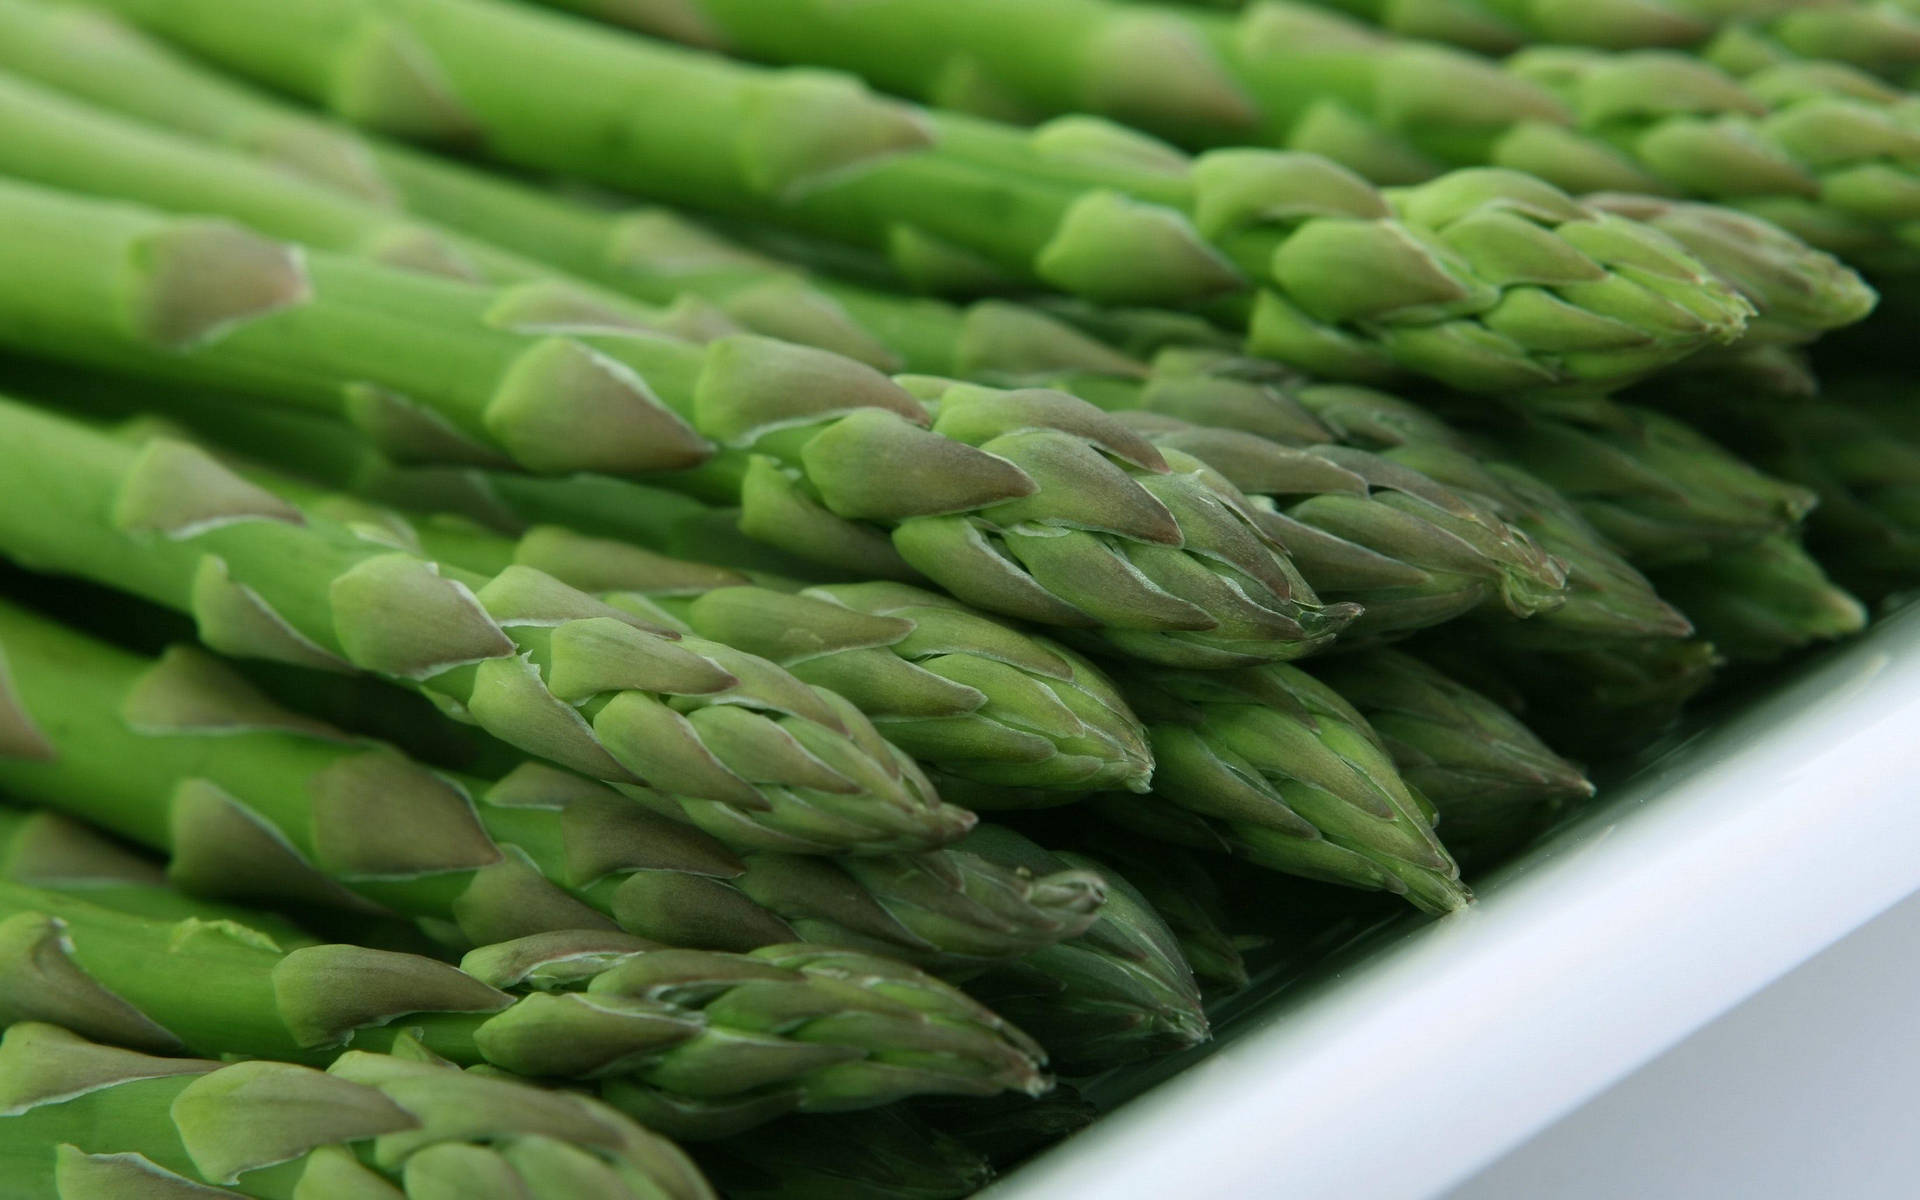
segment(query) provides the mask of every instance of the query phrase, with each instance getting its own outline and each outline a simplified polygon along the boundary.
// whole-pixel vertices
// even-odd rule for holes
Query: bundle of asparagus
[[[1390,3],[865,0],[0,0],[0,1072],[0,1171],[23,1200],[201,1197],[964,1197],[1127,1090],[1067,1082],[1182,1054],[1367,923],[1460,909],[1485,874],[1567,819],[1735,663],[1743,681],[1867,623],[1869,608],[1920,583],[1920,443],[1893,333],[1864,326],[1878,375],[1821,346],[1917,264],[1915,19],[1895,5]]]

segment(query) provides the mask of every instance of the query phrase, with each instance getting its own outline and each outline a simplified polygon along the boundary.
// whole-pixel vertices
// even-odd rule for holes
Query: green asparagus
[[[1722,660],[1710,642],[1696,637],[1611,637],[1572,642],[1557,633],[1522,625],[1472,636],[1425,637],[1413,642],[1415,652],[1453,678],[1494,699],[1516,713],[1555,750],[1583,759],[1622,755],[1642,749],[1671,727],[1686,704],[1712,683]]]
[[[1484,865],[1521,846],[1567,805],[1593,795],[1594,786],[1577,766],[1552,752],[1507,710],[1405,653],[1374,651],[1330,660],[1320,674],[1343,698],[1354,704],[1387,745],[1403,778],[1434,804],[1438,814],[1435,824],[1453,854],[1474,866]]]
[[[1394,396],[1354,387],[1313,387],[1295,391],[1302,403],[1344,440],[1377,450],[1390,459],[1418,469],[1463,493],[1480,498],[1565,565],[1568,590],[1563,604],[1538,616],[1529,626],[1535,645],[1560,639],[1573,646],[1592,638],[1685,637],[1691,630],[1687,619],[1657,594],[1652,584],[1594,529],[1565,495],[1510,460],[1483,459],[1473,441],[1434,416]]]
[[[1112,869],[1070,853],[1053,854],[1004,827],[983,827],[970,835],[964,846],[1004,866],[1044,873],[1074,867],[1097,870],[1108,882],[1109,898],[1098,919],[1082,935],[993,968],[969,981],[968,990],[1035,1033],[1061,1070],[1076,1075],[1178,1051],[1205,1041],[1211,1034],[1197,983],[1175,936],[1152,906]]]
[[[204,140],[315,189],[334,193],[397,224],[401,212],[464,234],[653,304],[679,304],[674,327],[695,331],[712,321],[686,299],[697,296],[756,333],[825,348],[883,369],[1006,382],[1067,370],[1125,377],[1140,375],[1143,364],[1035,309],[997,298],[959,307],[928,299],[915,300],[822,276],[806,277],[794,267],[725,240],[665,207],[612,211],[372,137],[296,109],[198,65],[98,9],[0,0],[0,66],[130,118]],[[308,227],[269,224],[254,209],[222,211],[291,240],[327,243]],[[227,182],[220,195],[256,173],[207,161],[211,182]],[[333,211],[324,198],[287,202],[298,210]],[[119,172],[115,179],[131,188],[152,188],[150,178]]]
[[[1488,428],[1488,436],[1502,450],[1573,500],[1586,520],[1643,570],[1704,558],[1720,547],[1742,546],[1797,527],[1818,499],[1810,489],[1765,475],[1681,421],[1645,408],[1604,403],[1584,403],[1543,412],[1533,419]]]
[[[1413,183],[1456,167],[1495,166],[1525,171],[1570,191],[1614,190],[1695,195],[1757,210],[1837,249],[1912,260],[1920,207],[1910,167],[1890,160],[1911,157],[1920,140],[1872,80],[1835,74],[1830,64],[1783,63],[1750,70],[1751,94],[1711,65],[1674,54],[1611,54],[1554,48],[1524,53],[1502,67],[1440,46],[1390,37],[1312,7],[1269,0],[1232,17],[1112,0],[978,0],[959,6],[936,0],[869,0],[852,10],[828,0],[683,0],[669,9],[697,14],[710,40],[751,57],[847,70],[882,88],[1017,121],[1092,111],[1195,147],[1245,144],[1324,154],[1380,184]],[[675,36],[646,17],[662,7],[603,0],[548,0],[563,7],[616,18],[624,13],[647,32]],[[1827,319],[1840,325],[1859,316],[1838,295]],[[1920,20],[1906,19],[1909,36],[1920,35]]]
[[[1123,689],[1149,725],[1157,763],[1152,797],[1104,797],[1100,809],[1118,823],[1146,836],[1235,854],[1272,869],[1351,886],[1392,891],[1427,911],[1445,912],[1463,906],[1471,896],[1459,881],[1457,867],[1430,828],[1430,804],[1402,781],[1380,738],[1352,706],[1329,688],[1297,669],[1278,665],[1230,672],[1141,671],[1121,678]]]
[[[1804,529],[1808,545],[1843,584],[1872,599],[1909,587],[1920,578],[1920,439],[1920,425],[1902,429],[1903,409],[1911,390],[1901,378],[1856,374],[1823,381],[1731,379],[1715,374],[1650,390],[1645,403],[1672,409],[1771,473],[1813,489],[1820,497]]]
[[[445,568],[294,509],[185,443],[158,439],[138,447],[22,405],[1,401],[0,552],[32,568],[78,575],[134,592],[194,616],[203,641],[214,650],[319,668],[361,670],[418,688],[448,711],[522,749],[593,777],[654,787],[687,810],[732,809],[722,817],[871,854],[925,848],[953,839],[973,823],[971,814],[940,802],[920,771],[845,700],[802,683],[769,662],[720,645],[657,630],[527,567],[489,578]]]
[[[392,1050],[402,1038],[415,1037],[431,1052],[463,1065],[484,1063],[517,1075],[597,1080],[604,1098],[669,1136],[721,1136],[792,1111],[834,1111],[878,1105],[923,1092],[989,1094],[1008,1088],[1038,1093],[1046,1086],[1039,1047],[993,1013],[937,980],[889,960],[813,946],[774,946],[743,955],[663,948],[628,935],[583,930],[529,937],[472,951],[461,969],[424,957],[329,943],[284,950],[247,925],[190,921],[171,923],[118,913],[54,893],[0,884],[0,944],[8,962],[0,1005],[4,1022],[56,1019],[82,1035],[154,1052],[246,1056],[322,1065],[351,1050]]]
[[[1867,624],[1867,610],[1859,600],[1829,579],[1822,566],[1793,538],[1775,535],[1742,545],[1718,548],[1702,561],[1688,563],[1652,575],[1659,589],[1689,615],[1699,632],[1731,661],[1770,661],[1794,650],[1860,632]]]
[[[96,1043],[55,1025],[25,1019],[9,1027],[0,1043],[0,1154],[11,1195],[109,1200],[213,1200],[221,1196],[358,1198],[468,1196],[478,1200],[574,1200],[586,1196],[648,1200],[700,1200],[715,1194],[681,1151],[609,1107],[584,1096],[466,1073],[418,1054],[348,1051],[323,1071],[283,1062],[160,1057]]]
[[[535,568],[652,623],[767,657],[810,684],[833,689],[867,715],[881,734],[932,769],[940,784],[1057,788],[1064,796],[1100,790],[1146,790],[1153,766],[1143,727],[1096,665],[1066,648],[984,617],[945,597],[904,584],[877,581],[801,588],[783,581],[661,556],[624,542],[587,537],[560,526],[538,526],[511,540],[457,518],[413,519],[333,493],[290,491],[282,484],[268,484],[306,509],[396,538],[433,560],[493,576],[516,565]]]
[[[275,706],[214,658],[180,646],[153,660],[121,651],[0,603],[0,636],[12,690],[0,700],[28,753],[0,754],[0,787],[168,853],[170,878],[193,894],[275,905],[321,905],[357,912],[390,912],[438,924],[467,944],[495,942],[538,932],[614,928],[677,946],[738,951],[803,940],[849,947],[946,968],[1023,954],[1086,930],[1103,900],[1101,880],[1083,872],[1024,875],[958,850],[831,861],[770,851],[733,852],[716,839],[647,811],[672,805],[634,790],[627,795],[542,764],[526,763],[493,780],[432,771],[396,752]],[[43,833],[31,846],[55,864],[57,841]]]
[[[479,403],[493,413],[503,404],[569,446],[596,440],[594,421],[575,418],[526,363],[543,364],[592,392],[645,395],[649,409],[701,444],[696,459],[723,442],[702,470],[671,479],[712,496],[741,501],[743,531],[871,576],[911,576],[917,567],[965,601],[1030,620],[1083,628],[1123,651],[1172,662],[1261,661],[1316,649],[1354,614],[1348,606],[1321,607],[1279,550],[1254,528],[1244,497],[1194,459],[1167,455],[1086,404],[1060,392],[993,390],[925,377],[903,377],[905,388],[851,359],[756,337],[730,335],[701,347],[654,337],[585,334],[542,338],[488,329],[514,345],[504,391],[492,391],[500,364],[489,349]],[[292,250],[228,226],[165,218],[18,185],[0,185],[0,204],[47,217],[47,233],[84,236],[110,289],[77,297],[68,286],[0,295],[0,336],[35,353],[61,352],[91,362],[128,366],[100,345],[98,321],[124,309],[122,258],[136,253],[135,280],[158,281],[158,290],[134,289],[161,324],[226,325],[227,305],[257,260],[295,271],[280,283],[306,288],[306,270],[325,259],[386,298],[366,303],[305,301],[223,331],[211,346],[122,338],[137,370],[186,376],[194,384],[250,387],[276,396],[308,352],[351,347],[352,357],[403,360],[437,378],[465,378],[448,364],[456,346],[427,353],[417,337],[472,333],[474,322],[444,321],[443,301],[487,310],[516,304],[515,295]],[[384,319],[400,293],[431,297],[432,319],[411,328]],[[302,386],[337,409],[346,377],[324,362]],[[380,337],[338,341],[314,333],[325,313]],[[176,294],[219,285],[209,313]],[[657,430],[622,423],[622,431],[657,449]],[[914,490],[892,486],[893,472],[917,479]],[[459,459],[459,448],[443,446],[427,457]],[[357,423],[385,425],[387,407]],[[74,261],[61,260],[61,279],[75,275]]]
[[[1068,843],[1103,865],[1110,865],[1163,919],[1209,999],[1243,990],[1250,980],[1242,951],[1259,943],[1258,936],[1230,933],[1232,921],[1225,895],[1202,857],[1186,848],[1150,841],[1104,824]],[[1068,813],[1060,824],[1070,820],[1085,827],[1077,813]]]
[[[788,224],[885,253],[910,280],[936,291],[1035,281],[1104,302],[1167,304],[1221,297],[1219,315],[1247,331],[1249,349],[1330,374],[1374,378],[1398,370],[1426,373],[1463,388],[1500,391],[1564,383],[1613,384],[1738,336],[1751,307],[1668,240],[1631,221],[1589,211],[1540,181],[1500,171],[1458,173],[1386,198],[1327,159],[1236,148],[1189,160],[1128,131],[1079,117],[1031,132],[879,100],[848,79],[814,72],[763,72],[486,0],[328,0],[306,6],[297,22],[263,0],[114,0],[108,7],[209,57],[325,104],[349,119],[404,136],[460,140],[482,135],[489,152],[524,166],[574,172],[671,201]]]
[[[319,940],[295,923],[269,912],[188,896],[168,887],[163,867],[113,841],[93,828],[52,811],[0,807],[0,880],[29,887],[72,893],[96,905],[134,914],[171,919],[233,920],[249,924],[272,937],[282,947],[293,947]]]
[[[1871,0],[1841,5],[1811,0],[1617,0],[1577,7],[1546,0],[1314,0],[1405,36],[1437,40],[1497,55],[1534,43],[1584,45],[1620,50],[1645,47],[1692,47],[1715,57],[1725,41],[1752,42],[1772,48],[1774,54],[1896,65],[1920,55],[1920,43],[1902,5]],[[1219,8],[1257,7],[1254,0],[1190,0]]]

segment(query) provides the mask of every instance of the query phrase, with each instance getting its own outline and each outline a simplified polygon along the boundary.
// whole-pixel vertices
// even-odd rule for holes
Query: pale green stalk
[[[724,842],[650,811],[685,816],[671,800],[633,787],[622,794],[585,778],[529,761],[492,778],[432,771],[397,751],[278,707],[210,655],[177,646],[156,660],[128,653],[17,608],[1,605],[0,789],[88,821],[166,854],[168,877],[196,896],[415,919],[459,945],[485,944],[543,932],[616,929],[676,946],[736,951],[801,940],[864,950],[952,970],[1025,953],[1085,930],[1101,906],[1102,881],[1086,873],[1022,874],[958,850],[829,860],[780,851],[831,847],[833,839],[778,838],[749,823],[709,820]],[[30,819],[10,857],[34,860],[12,872],[17,881],[46,887],[103,859],[67,827]],[[125,906],[159,916],[144,887]]]
[[[1031,132],[881,101],[847,79],[811,72],[755,70],[488,0],[316,0],[294,20],[265,0],[116,0],[108,7],[200,53],[385,132],[456,141],[484,133],[489,152],[523,166],[581,174],[667,200],[792,227],[885,252],[904,276],[935,291],[1038,282],[1107,303],[1173,304],[1227,297],[1218,314],[1247,333],[1249,349],[1332,374],[1375,378],[1401,370],[1429,374],[1462,388],[1499,391],[1572,383],[1611,385],[1738,336],[1750,308],[1669,241],[1628,220],[1593,213],[1541,182],[1503,172],[1462,172],[1388,197],[1327,160],[1299,154],[1227,149],[1194,160],[1120,128],[1077,117]]]
[[[1042,1053],[1026,1036],[956,990],[910,968],[872,956],[808,946],[772,946],[744,955],[672,949],[621,934],[579,931],[524,938],[471,952],[461,968],[419,956],[328,943],[284,950],[258,931],[234,923],[166,922],[117,913],[56,893],[0,885],[0,949],[8,965],[0,991],[4,1021],[57,1020],[82,1035],[156,1053],[254,1057],[323,1066],[351,1050],[391,1050],[410,1039],[454,1062],[539,1078],[596,1080],[605,1098],[669,1135],[719,1136],[792,1111],[836,1111],[882,1104],[923,1092],[990,1094],[1004,1089],[1043,1092]]]
[[[954,838],[972,823],[971,815],[940,802],[919,771],[842,698],[811,688],[761,658],[651,627],[527,567],[487,577],[440,566],[299,510],[246,482],[188,443],[156,438],[140,447],[13,402],[0,402],[0,479],[13,497],[0,506],[0,552],[34,569],[82,576],[190,614],[207,646],[221,652],[337,671],[360,671],[417,688],[447,711],[526,751],[602,780],[647,784],[689,809],[734,808],[745,822],[866,853],[926,848]]]

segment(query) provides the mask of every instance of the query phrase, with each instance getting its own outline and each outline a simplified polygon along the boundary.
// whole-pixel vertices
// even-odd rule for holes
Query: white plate
[[[1920,887],[1920,606],[1911,607],[1603,794],[1587,814],[1478,887],[1479,904],[1440,921],[1400,923],[1359,957],[1281,993],[1224,1031],[1212,1051],[984,1192],[991,1200],[1284,1195],[1292,1200],[1432,1198]]]

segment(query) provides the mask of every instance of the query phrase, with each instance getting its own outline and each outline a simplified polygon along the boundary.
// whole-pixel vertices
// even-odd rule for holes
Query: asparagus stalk
[[[1431,806],[1402,780],[1379,736],[1344,698],[1298,669],[1276,666],[1226,672],[1144,671],[1122,678],[1123,689],[1148,724],[1158,764],[1151,798],[1104,797],[1100,809],[1116,823],[1149,837],[1242,856],[1264,867],[1321,880],[1400,894],[1422,909],[1443,913],[1467,904],[1471,895],[1459,882],[1457,867],[1430,828]]]
[[[1845,585],[1873,599],[1911,585],[1920,572],[1920,433],[1902,413],[1910,390],[1902,380],[1865,375],[1757,383],[1717,373],[1655,389],[1647,402],[1674,409],[1769,472],[1812,489],[1820,498],[1804,529],[1808,545]]]
[[[1501,607],[1514,616],[1529,617],[1555,609],[1566,599],[1567,567],[1485,505],[1408,466],[1358,449],[1338,446],[1289,447],[1245,431],[1190,426],[1173,418],[1142,414],[1128,423],[1149,433],[1156,445],[1189,453],[1212,466],[1248,495],[1267,502],[1260,511],[1262,523],[1323,597],[1358,602],[1363,611],[1346,633],[1358,636],[1389,635],[1438,624],[1483,607]]]
[[[613,790],[541,764],[525,763],[493,780],[431,771],[388,747],[362,741],[275,706],[211,656],[180,646],[154,660],[123,652],[19,609],[0,604],[0,635],[11,685],[4,702],[14,754],[0,754],[0,787],[167,853],[170,878],[196,895],[275,905],[321,905],[357,912],[394,913],[442,926],[468,945],[568,929],[617,929],[676,946],[737,951],[802,940],[849,947],[949,969],[1026,953],[1084,931],[1104,896],[1099,878],[1082,872],[1024,875],[959,850],[831,861],[770,851],[733,852],[716,839],[647,811],[670,803]],[[100,856],[60,850],[74,839],[37,825],[19,843],[40,865],[17,880],[44,886],[47,873]]]
[[[1042,391],[1005,392],[922,377],[905,378],[911,392],[864,366],[825,352],[739,335],[702,346],[638,336],[505,337],[515,344],[503,390],[482,401],[489,413],[504,405],[565,444],[595,441],[595,421],[577,418],[538,378],[549,367],[590,392],[646,397],[649,408],[708,449],[708,435],[729,447],[681,485],[743,503],[742,530],[863,573],[900,577],[919,569],[965,601],[1039,622],[1090,629],[1117,649],[1169,661],[1262,661],[1317,649],[1354,613],[1346,606],[1321,607],[1278,549],[1253,526],[1245,499],[1195,459],[1165,454],[1072,396]],[[402,334],[459,336],[470,324],[441,320],[440,301],[513,307],[516,296],[339,261],[382,298],[365,304],[308,302],[249,321],[188,353],[164,353],[150,344],[137,354],[137,367],[217,386],[243,385],[277,395],[284,371],[338,342],[308,334],[321,309],[380,336],[352,342],[356,356],[399,357],[439,378],[458,371]],[[122,259],[140,247],[135,277],[161,280],[157,294],[136,288],[162,323],[186,322],[205,331],[237,289],[222,274],[236,254],[294,270],[285,281],[304,290],[306,277],[291,249],[227,227],[166,220],[22,187],[0,189],[49,221],[47,233],[86,233],[104,280],[123,280]],[[123,309],[117,284],[76,304],[69,288],[0,301],[0,336],[29,349],[100,361],[93,317]],[[414,327],[387,322],[388,305],[422,289],[433,293],[433,320]],[[344,381],[327,366],[305,382],[332,402]],[[221,285],[210,315],[174,293]],[[658,449],[655,430],[623,422],[620,430]],[[921,485],[903,490],[884,482],[898,475]],[[126,238],[91,238],[125,224]],[[696,435],[668,404],[704,431]]]
[[[972,823],[971,815],[940,802],[920,772],[843,699],[807,686],[766,661],[714,643],[675,638],[526,567],[490,578],[445,568],[298,511],[184,443],[156,439],[139,448],[21,405],[0,402],[0,477],[14,499],[0,506],[0,552],[37,569],[81,575],[193,615],[205,644],[218,651],[314,667],[363,671],[418,688],[449,712],[528,752],[600,779],[650,785],[687,810],[730,808],[739,822],[867,853],[926,848],[952,839]]]
[[[102,1200],[210,1200],[222,1196],[432,1197],[459,1194],[481,1200],[573,1200],[588,1195],[615,1200],[699,1200],[715,1193],[680,1150],[609,1107],[582,1095],[463,1072],[419,1054],[348,1051],[323,1071],[289,1063],[160,1057],[90,1041],[56,1025],[26,1019],[9,1027],[0,1043],[0,1147],[10,1188],[19,1196],[98,1197]]]
[[[1541,479],[1509,460],[1483,458],[1472,440],[1429,413],[1398,398],[1368,389],[1316,387],[1297,390],[1300,401],[1344,440],[1376,449],[1390,460],[1416,468],[1467,495],[1478,497],[1566,566],[1567,592],[1562,605],[1539,615],[1530,628],[1534,645],[1557,640],[1576,646],[1592,638],[1685,637],[1691,624],[1588,522],[1574,502]]]
[[[1142,364],[1034,308],[995,298],[960,307],[925,298],[916,300],[802,271],[722,238],[667,208],[607,209],[419,152],[312,115],[202,67],[100,10],[22,0],[0,0],[0,66],[124,116],[187,135],[272,169],[285,179],[334,194],[394,223],[402,212],[424,222],[476,239],[649,303],[679,305],[688,327],[702,316],[685,302],[698,296],[753,332],[830,350],[883,369],[1007,382],[1065,370],[1123,377],[1140,375]],[[207,160],[199,198],[231,196],[236,180],[257,174]],[[219,210],[290,240],[328,245],[321,235],[224,206]],[[95,155],[136,136],[123,122],[112,137],[91,140]],[[119,171],[115,183],[140,190],[154,186],[146,174]],[[309,196],[289,206],[330,208]]]
[[[1684,707],[1713,681],[1722,658],[1706,639],[1665,636],[1604,638],[1573,642],[1546,630],[1516,626],[1467,637],[1427,637],[1414,640],[1413,651],[1452,677],[1508,706],[1556,750],[1580,758],[1619,756],[1639,750],[1670,728]]]
[[[1505,708],[1407,654],[1381,650],[1330,660],[1321,675],[1327,683],[1355,706],[1386,744],[1403,778],[1437,809],[1436,826],[1455,855],[1476,866],[1489,863],[1525,843],[1566,806],[1593,795],[1594,786],[1577,766],[1555,754]]]
[[[1822,566],[1795,539],[1776,534],[1748,544],[1719,549],[1700,562],[1689,563],[1654,575],[1663,592],[1688,613],[1701,634],[1732,661],[1772,661],[1794,650],[1860,632],[1867,625],[1867,609],[1857,598],[1830,580]]]
[[[1534,419],[1487,430],[1492,442],[1576,502],[1582,515],[1637,566],[1648,569],[1705,558],[1717,548],[1748,545],[1768,535],[1793,530],[1814,506],[1817,496],[1809,489],[1765,475],[1691,427],[1664,414],[1633,406],[1592,403],[1546,412]]]
[[[1166,304],[1231,296],[1219,313],[1249,334],[1248,348],[1330,374],[1373,378],[1405,369],[1476,391],[1619,382],[1740,334],[1750,307],[1670,242],[1631,221],[1592,212],[1538,181],[1501,172],[1463,172],[1386,198],[1326,159],[1239,149],[1193,160],[1114,127],[1074,119],[1033,133],[881,101],[841,77],[750,69],[485,0],[324,0],[293,21],[259,0],[179,5],[117,0],[109,7],[197,52],[322,103],[352,120],[406,136],[462,140],[483,132],[489,151],[520,165],[572,172],[669,200],[793,226],[884,252],[907,277],[935,291],[1011,281],[1042,282],[1101,302]]]
[[[1911,156],[1916,136],[1891,109],[1890,96],[1866,80],[1834,82],[1823,68],[1792,64],[1754,70],[1751,94],[1707,63],[1661,54],[1615,55],[1552,49],[1522,54],[1505,67],[1442,47],[1388,36],[1310,6],[1266,2],[1233,16],[1109,0],[1067,0],[1042,6],[1007,0],[952,5],[936,0],[871,0],[852,11],[829,0],[686,0],[668,11],[696,14],[704,40],[753,58],[844,69],[883,89],[1005,119],[1030,120],[1076,112],[1099,113],[1191,147],[1258,145],[1324,155],[1381,184],[1414,183],[1457,167],[1496,166],[1524,171],[1573,192],[1601,190],[1675,193],[1757,208],[1803,232],[1840,239],[1832,247],[1910,257],[1903,228],[1920,215],[1920,206],[1900,200],[1914,185],[1887,157]],[[562,7],[635,23],[645,32],[671,37],[686,34],[649,18],[663,9],[604,0],[547,0]],[[1841,301],[1829,316],[1842,325],[1862,314]],[[1592,84],[1568,73],[1605,75]]]
[[[534,568],[648,621],[766,657],[810,684],[834,689],[868,716],[882,735],[930,767],[943,783],[1058,789],[1063,799],[1101,789],[1146,790],[1153,765],[1144,730],[1107,677],[1093,663],[1065,647],[980,615],[950,599],[909,585],[880,581],[811,586],[660,556],[628,543],[579,535],[562,526],[536,526],[514,540],[455,517],[411,519],[401,513],[275,477],[262,482],[301,507],[396,538],[432,560],[493,576],[516,565]]]
[[[254,467],[252,479],[295,505],[441,563],[493,577],[516,566],[537,569],[654,625],[706,638],[774,660],[808,683],[833,689],[868,716],[883,735],[959,787],[1010,785],[1058,789],[1063,797],[1109,788],[1145,791],[1152,764],[1141,725],[1099,667],[1064,646],[991,620],[942,595],[887,581],[805,586],[765,572],[744,572],[661,555],[627,542],[578,534],[562,525],[532,525],[510,539],[460,515],[440,514],[419,518]],[[344,430],[315,421],[279,419],[193,397],[169,398],[203,430],[283,459],[308,457],[315,441],[340,441]],[[392,472],[349,437],[321,472],[379,493]],[[656,519],[684,511],[682,499],[635,486],[622,489],[629,511],[643,505]],[[126,428],[131,435],[178,437],[177,428],[136,417]],[[427,483],[406,497],[429,507],[448,491]],[[127,398],[115,389],[87,402],[115,414]],[[654,544],[674,544],[677,518],[649,536]],[[70,380],[60,379],[53,388],[71,397]]]
[[[1307,582],[1331,600],[1361,605],[1349,633],[1382,635],[1435,624],[1481,607],[1498,605],[1517,617],[1549,611],[1564,601],[1565,567],[1486,506],[1409,467],[1350,448],[1280,446],[1251,430],[1266,429],[1318,442],[1332,437],[1303,409],[1256,383],[1215,376],[1167,375],[1142,390],[1080,388],[1112,408],[1137,403],[1158,408],[1121,411],[1120,422],[1163,452],[1204,462],[1254,501],[1246,511],[1265,536],[1284,548]],[[344,444],[341,427],[177,390],[164,395],[163,405],[207,433],[282,465],[415,507],[453,507],[490,524],[517,523],[513,514],[622,534],[670,552],[687,550],[680,525],[712,526],[713,517],[634,487],[603,479],[536,482],[492,472],[450,480],[441,473],[408,474],[378,460],[363,446]],[[557,547],[546,557],[521,559],[585,590],[647,590],[614,578],[598,564],[615,546],[575,551],[585,568],[557,561]],[[449,537],[427,548],[429,556],[491,574],[516,559],[503,548],[488,549]],[[1216,407],[1247,430],[1200,428],[1171,415],[1169,410],[1205,415]],[[836,688],[873,716],[888,707],[857,682],[838,675]],[[701,628],[695,630],[794,666],[785,653],[744,630],[745,642]],[[88,402],[109,412],[124,412],[132,396],[112,393]],[[41,388],[72,404],[77,386],[56,381]],[[951,753],[915,743],[909,750],[936,763]]]
[[[605,322],[664,335],[699,339],[739,329],[717,310],[690,297],[671,311],[640,304],[621,292],[572,277],[559,268],[417,219],[347,192],[316,186],[262,163],[111,114],[17,75],[0,73],[0,173],[53,188],[130,201],[169,212],[225,216],[269,236],[372,261],[393,268],[469,282],[505,284],[547,283],[554,313],[574,312]]]
[[[1211,1035],[1198,985],[1173,933],[1148,901],[1111,869],[1076,854],[1050,852],[1004,827],[983,827],[968,837],[967,847],[1005,866],[1045,873],[1073,867],[1098,870],[1109,884],[1109,899],[1096,922],[1077,937],[992,968],[968,983],[970,992],[1035,1032],[1060,1068],[1070,1074],[1086,1073],[1186,1049]]]
[[[474,950],[461,970],[432,959],[339,944],[284,950],[243,925],[144,920],[50,892],[0,885],[9,981],[1,1006],[12,1021],[55,1018],[84,1036],[156,1052],[248,1056],[323,1066],[351,1050],[390,1050],[409,1036],[440,1057],[528,1076],[598,1080],[604,1098],[671,1136],[721,1136],[791,1111],[836,1111],[882,1104],[918,1093],[990,1094],[1006,1088],[1037,1092],[1046,1087],[1039,1048],[993,1013],[931,977],[886,959],[810,946],[772,946],[745,956],[666,948],[626,935],[585,931],[542,935]]]
[[[1920,54],[1911,23],[1898,3],[1823,4],[1806,0],[1612,0],[1578,8],[1545,0],[1313,0],[1327,8],[1344,11],[1402,36],[1437,40],[1491,54],[1504,54],[1532,43],[1591,46],[1615,50],[1655,47],[1692,48],[1718,58],[1723,42],[1752,43],[1776,55],[1894,65]],[[1190,0],[1209,7],[1233,9],[1252,7],[1251,0]]]
[[[169,919],[229,920],[247,924],[271,937],[278,945],[291,948],[319,940],[293,922],[267,912],[185,895],[167,886],[163,868],[84,824],[47,809],[30,810],[0,807],[0,880],[28,887],[72,893],[96,905],[132,914]]]
[[[1242,950],[1259,943],[1259,938],[1230,932],[1233,922],[1228,902],[1207,861],[1189,849],[1136,837],[1110,825],[1067,843],[1085,851],[1092,860],[1116,869],[1162,918],[1210,1000],[1243,990],[1250,981]]]

